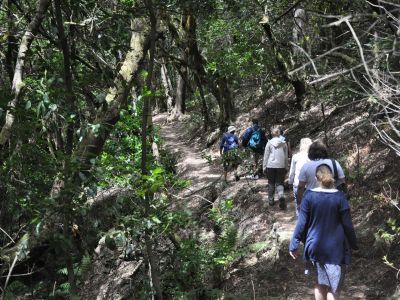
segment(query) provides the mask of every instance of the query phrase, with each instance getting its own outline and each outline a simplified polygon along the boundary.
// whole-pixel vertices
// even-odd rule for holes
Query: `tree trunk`
[[[201,83],[201,81],[198,75],[196,74],[194,75],[197,86],[199,90],[201,100],[202,104],[202,108],[203,124],[203,128],[205,132],[208,130],[208,127],[210,119],[209,115],[208,108],[205,98],[203,87]]]
[[[13,79],[14,70],[13,66],[15,65],[16,54],[18,50],[17,47],[17,41],[15,37],[15,24],[16,22],[15,17],[12,10],[12,2],[11,0],[7,0],[6,5],[8,6],[5,8],[7,11],[7,18],[8,22],[7,35],[7,49],[5,63],[5,67],[11,82]]]
[[[170,78],[168,72],[166,64],[163,61],[161,64],[161,78],[164,89],[165,97],[166,97],[167,109],[168,114],[172,114],[173,104],[174,106],[173,90]]]
[[[187,68],[186,66],[182,66],[177,74],[177,78],[176,95],[175,105],[173,111],[173,116],[178,118],[183,114],[185,113],[187,85]]]
[[[142,116],[142,135],[141,139],[142,143],[141,164],[141,171],[143,176],[148,174],[147,165],[147,154],[151,146],[152,117],[150,101],[149,97],[144,97],[144,100]],[[156,258],[153,252],[153,243],[150,229],[145,229],[145,242],[147,255],[150,266],[150,279],[155,292],[156,299],[161,300],[163,299],[161,284],[160,273],[156,259]],[[146,82],[147,87],[152,92],[150,97],[153,97],[153,73],[154,65],[155,45],[157,21],[153,5],[152,0],[145,0],[145,5],[149,13],[151,26],[150,39],[150,50],[148,72],[148,76]],[[147,191],[146,192],[144,198],[144,210],[146,219],[150,218],[152,212],[151,203],[153,198],[153,194]],[[148,143],[148,137],[150,137]]]
[[[0,146],[4,145],[10,138],[15,119],[14,111],[18,106],[21,100],[24,84],[22,79],[26,60],[26,56],[34,37],[38,31],[46,12],[50,3],[50,0],[40,0],[38,4],[37,11],[34,17],[28,26],[22,38],[19,48],[13,79],[12,90],[14,97],[8,104],[8,108],[9,108],[6,112],[5,122],[0,133]]]
[[[76,112],[75,104],[76,102],[75,96],[73,90],[72,78],[71,57],[70,49],[66,35],[64,30],[62,16],[61,8],[61,4],[60,0],[54,0],[54,7],[56,19],[58,34],[59,42],[63,55],[64,70],[65,88],[66,107],[69,114],[77,113]],[[70,121],[67,125],[66,139],[65,148],[65,153],[69,156],[72,152],[73,146],[74,126],[74,122]]]
[[[64,72],[65,93],[66,105],[69,114],[72,114],[76,112],[75,105],[76,100],[73,91],[72,76],[71,59],[70,50],[67,38],[65,34],[62,17],[61,4],[60,0],[54,0],[54,8],[60,47],[63,54]],[[64,251],[65,252],[66,264],[68,275],[68,281],[70,285],[70,294],[75,297],[77,290],[75,279],[75,274],[73,264],[73,258],[71,252],[73,252],[72,246],[73,244],[71,230],[73,221],[71,218],[71,213],[68,208],[72,199],[69,197],[62,202],[66,207],[63,218],[64,223],[63,226],[63,232],[64,238],[67,242]],[[71,155],[73,148],[74,124],[73,122],[68,122],[67,127],[65,148],[64,150],[66,155]],[[69,171],[64,170],[64,174]],[[64,167],[68,165],[66,162]]]
[[[189,7],[186,8],[183,26],[187,38],[189,59],[189,66],[193,68],[198,78],[204,85],[208,86],[211,92],[216,99],[220,110],[219,124],[221,129],[225,130],[227,126],[231,123],[234,117],[234,106],[229,89],[226,78],[217,73],[212,74],[208,74],[204,66],[205,60],[201,54],[198,47],[196,33],[196,20]],[[205,101],[203,104],[203,110],[205,113],[206,107]],[[208,120],[208,115],[203,117]]]

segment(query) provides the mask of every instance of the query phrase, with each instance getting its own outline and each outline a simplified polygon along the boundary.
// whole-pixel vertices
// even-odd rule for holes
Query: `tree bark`
[[[13,79],[12,90],[14,97],[8,104],[8,109],[6,112],[5,122],[0,133],[0,146],[4,145],[9,139],[11,135],[12,129],[15,119],[14,111],[18,106],[21,100],[24,84],[22,79],[25,66],[26,58],[27,53],[33,40],[35,35],[39,30],[41,23],[50,4],[50,0],[40,0],[37,7],[37,11],[34,17],[28,26],[22,38],[19,48]]]
[[[68,111],[68,114],[72,114],[76,112],[75,104],[76,102],[75,96],[73,90],[72,78],[71,57],[70,46],[69,48],[68,40],[65,34],[62,17],[61,4],[60,0],[54,0],[54,7],[56,19],[58,34],[59,42],[63,55],[64,73],[65,85],[65,89],[66,107]],[[72,152],[73,146],[74,122],[70,121],[67,125],[66,139],[65,148],[65,153],[69,156]]]
[[[186,113],[185,112],[186,105],[187,83],[187,67],[185,66],[181,66],[179,71],[177,73],[177,77],[176,96],[175,103],[172,116],[179,118],[182,114]]]
[[[16,21],[13,13],[12,12],[12,2],[11,0],[7,0],[6,5],[8,25],[7,31],[7,49],[5,63],[5,67],[11,82],[13,79],[14,70],[13,66],[15,65],[16,54],[18,49],[17,46],[17,41],[15,37],[15,23]]]
[[[188,61],[191,68],[193,68],[200,82],[209,87],[210,91],[216,99],[220,110],[219,124],[221,129],[225,130],[228,125],[232,123],[234,116],[234,106],[233,102],[226,78],[222,76],[217,72],[209,75],[204,66],[205,64],[205,60],[199,50],[197,42],[196,31],[196,20],[193,14],[190,10],[190,8],[186,8],[183,26],[187,40],[188,48],[187,52],[189,57]],[[204,100],[203,107],[203,112],[206,114],[207,106]],[[204,119],[209,119],[208,114],[204,115]]]
[[[144,100],[142,116],[142,135],[141,139],[142,143],[141,164],[141,169],[142,175],[148,175],[147,162],[147,154],[150,149],[151,144],[152,124],[152,117],[150,101],[149,97],[144,97]],[[157,261],[153,251],[153,242],[150,229],[145,229],[145,242],[147,255],[150,266],[150,279],[155,292],[156,299],[161,300],[163,299],[163,295],[161,285],[160,273]],[[153,5],[152,0],[145,0],[144,2],[149,14],[151,26],[150,37],[150,50],[148,72],[146,83],[147,88],[151,91],[150,97],[153,97],[153,84],[152,86],[154,63],[155,47],[156,31],[157,21]],[[150,217],[152,208],[151,207],[151,202],[153,198],[153,194],[147,191],[144,197],[144,216],[147,220]],[[149,143],[147,142],[149,137]]]
[[[54,0],[54,7],[56,23],[57,24],[58,36],[60,47],[63,54],[64,76],[66,107],[69,115],[76,112],[75,105],[76,100],[73,91],[72,76],[71,59],[70,50],[67,38],[65,34],[62,17],[61,4],[60,0]],[[68,246],[64,248],[65,254],[67,271],[68,273],[68,281],[70,285],[70,295],[76,295],[77,289],[75,279],[75,274],[73,266],[73,258],[71,252],[73,251],[72,246],[73,248],[72,236],[70,230],[73,221],[70,214],[69,210],[65,209],[63,221],[63,234]],[[74,124],[73,122],[68,122],[67,125],[65,149],[64,150],[66,155],[71,155],[73,148]],[[72,199],[69,198],[62,202],[68,207]],[[64,163],[64,167],[69,164]],[[64,170],[65,174],[68,170]]]
[[[174,105],[173,90],[171,82],[165,62],[163,61],[161,64],[161,70],[160,68],[161,74],[161,78],[164,89],[165,97],[166,97],[167,109],[168,114],[171,114]]]

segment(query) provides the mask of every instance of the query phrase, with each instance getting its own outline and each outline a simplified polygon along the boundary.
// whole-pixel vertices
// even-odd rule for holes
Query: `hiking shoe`
[[[239,175],[235,175],[235,180],[237,181],[241,180],[240,179]]]
[[[279,206],[281,210],[286,210],[287,206],[285,200],[286,199],[282,197],[280,198],[279,199]]]
[[[269,206],[274,206],[275,202],[273,198],[269,199],[268,202]]]
[[[250,178],[254,180],[255,180],[259,179],[259,175],[257,174],[254,175]]]

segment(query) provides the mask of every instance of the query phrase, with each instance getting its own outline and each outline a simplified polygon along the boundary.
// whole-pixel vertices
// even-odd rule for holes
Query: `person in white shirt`
[[[309,162],[310,160],[308,157],[308,151],[312,142],[313,141],[309,138],[302,138],[300,141],[299,152],[293,155],[291,162],[291,164],[289,174],[289,178],[288,182],[291,187],[292,185],[293,191],[294,199],[296,210],[296,216],[298,216],[297,201],[297,197],[296,199],[299,182],[299,177],[300,171],[302,167],[305,163]]]

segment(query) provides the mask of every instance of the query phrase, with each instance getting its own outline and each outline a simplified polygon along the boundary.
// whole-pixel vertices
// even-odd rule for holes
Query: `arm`
[[[242,137],[242,146],[245,147],[246,147],[250,139],[251,134],[252,132],[252,128],[247,128],[245,132]]]
[[[289,247],[289,251],[296,256],[293,258],[297,257],[296,252],[298,250],[299,244],[303,239],[305,233],[307,229],[307,223],[309,212],[309,206],[307,198],[306,197],[301,206],[298,219],[295,230],[291,239]]]
[[[338,186],[341,184],[346,184],[345,179],[345,175],[343,170],[340,164],[335,159],[335,163],[337,168],[337,175],[338,177],[335,183],[337,187]]]
[[[289,145],[285,144],[285,149],[284,147],[285,155],[285,166],[286,172],[289,168],[289,164],[288,155],[288,146]]]
[[[350,210],[347,199],[344,197],[342,197],[341,204],[340,217],[341,223],[343,227],[345,235],[349,243],[350,247],[354,250],[358,250],[357,240],[352,221],[351,219]]]
[[[225,145],[226,139],[225,134],[224,134],[221,140],[220,145],[220,155],[222,155],[223,151],[224,143]]]
[[[295,155],[292,159],[289,173],[289,184],[292,185],[293,185],[295,174],[296,164]]]
[[[269,145],[268,142],[265,148],[263,160],[263,171],[265,174],[267,167],[268,161],[270,153]]]
[[[302,200],[305,189],[305,187],[306,183],[303,181],[299,181],[298,189],[297,194],[297,203],[298,207],[300,207]]]

